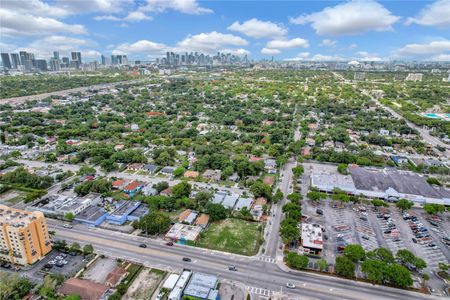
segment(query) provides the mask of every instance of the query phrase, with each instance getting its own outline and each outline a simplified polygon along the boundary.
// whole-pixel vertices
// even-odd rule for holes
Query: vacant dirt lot
[[[142,270],[142,271],[129,288],[126,294],[122,298],[122,300],[143,300],[150,299],[152,295],[166,275],[166,272],[155,269],[146,269]]]

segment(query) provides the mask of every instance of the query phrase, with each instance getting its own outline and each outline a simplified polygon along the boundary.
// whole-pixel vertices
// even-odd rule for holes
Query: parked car
[[[318,208],[316,210],[316,214],[320,215],[324,215],[322,214],[324,213],[322,209]]]
[[[429,221],[430,224],[436,227],[439,227],[439,224],[437,222],[433,221]]]
[[[368,236],[364,235],[360,237],[364,238],[362,239],[369,240],[370,238]]]
[[[7,269],[11,268],[11,264],[10,264],[6,262],[2,263],[1,267],[2,265],[2,267]]]
[[[415,243],[417,243],[417,239],[416,238],[412,238],[412,241]]]
[[[168,246],[172,246],[175,244],[172,242],[167,242],[166,245]]]

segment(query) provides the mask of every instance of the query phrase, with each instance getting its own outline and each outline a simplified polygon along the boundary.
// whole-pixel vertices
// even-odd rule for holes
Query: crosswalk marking
[[[262,261],[270,263],[275,263],[275,259],[271,257],[263,255],[261,256],[259,256],[258,259],[260,261]]]
[[[256,287],[247,286],[247,291],[248,289],[249,293],[263,296],[270,297],[274,292],[270,290],[265,289]]]

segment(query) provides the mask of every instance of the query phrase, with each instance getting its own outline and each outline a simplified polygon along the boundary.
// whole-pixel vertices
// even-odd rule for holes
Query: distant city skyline
[[[255,60],[268,59],[297,61],[310,60],[314,61],[345,60],[372,61],[400,60],[437,61],[450,61],[450,0],[426,1],[389,1],[357,0],[340,2],[322,1],[241,1],[151,0],[120,0],[108,1],[102,0],[80,1],[61,0],[49,1],[40,0],[20,1],[4,0],[0,6],[1,28],[0,53],[16,53],[23,51],[34,53],[37,58],[50,59],[54,51],[62,53],[80,52],[86,62],[100,59],[101,55],[126,55],[131,60],[150,60],[164,56],[166,52],[199,52],[211,55],[221,52],[248,57]]]

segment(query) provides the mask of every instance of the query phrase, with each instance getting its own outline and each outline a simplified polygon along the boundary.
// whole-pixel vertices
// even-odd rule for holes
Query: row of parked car
[[[417,243],[423,245],[427,245],[432,249],[438,249],[438,247],[434,242],[433,244],[433,239],[430,235],[428,231],[428,228],[425,227],[416,216],[405,213],[404,215],[403,213],[403,219],[407,222],[415,237],[411,239],[415,243]]]

